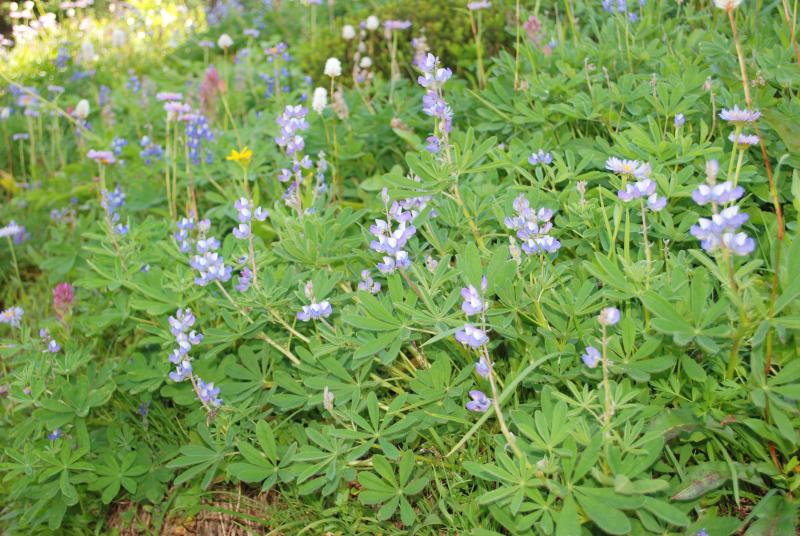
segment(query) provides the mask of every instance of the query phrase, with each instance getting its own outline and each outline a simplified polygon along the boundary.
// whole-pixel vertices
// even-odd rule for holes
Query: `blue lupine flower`
[[[522,249],[527,255],[549,253],[554,253],[560,249],[560,242],[548,234],[552,229],[551,220],[554,214],[551,209],[543,208],[536,210],[531,209],[530,204],[523,193],[514,200],[513,206],[516,213],[515,217],[506,217],[504,223],[510,229],[517,231],[516,235],[522,242]]]
[[[60,427],[56,427],[47,437],[49,441],[55,441],[59,439],[62,435],[62,431],[61,431]]]
[[[469,285],[461,290],[461,295],[464,300],[462,304],[462,310],[466,316],[477,314],[483,314],[488,308],[488,304],[482,297],[478,291],[473,285]]]
[[[193,218],[187,218],[185,217],[177,222],[178,231],[173,234],[173,236],[179,246],[179,250],[183,253],[188,253],[191,251],[190,232],[194,230],[195,226]]]
[[[469,393],[471,400],[466,404],[466,408],[470,411],[483,413],[488,410],[491,404],[491,399],[486,396],[482,391],[476,390],[471,390]]]
[[[585,352],[581,357],[584,364],[590,368],[595,368],[601,359],[601,355],[600,351],[596,348],[592,346],[587,346]]]
[[[138,76],[132,68],[128,70],[129,77],[125,87],[134,93],[138,93],[141,88],[141,82]]]
[[[463,328],[455,332],[455,336],[456,340],[466,346],[469,346],[474,349],[478,349],[489,341],[487,334],[482,330],[469,323],[465,323]]]
[[[245,267],[239,273],[237,284],[235,287],[237,291],[241,292],[245,292],[249,289],[252,282],[253,273],[249,268]]]
[[[175,382],[181,382],[188,378],[192,375],[192,367],[190,361],[186,360],[182,360],[178,365],[175,371],[170,372],[169,375],[170,379]]]
[[[376,219],[374,224],[370,226],[370,231],[377,239],[370,242],[370,248],[380,253],[384,253],[383,262],[376,265],[381,273],[390,273],[398,269],[404,269],[410,266],[410,260],[407,252],[403,249],[412,236],[416,233],[416,228],[410,223],[414,217],[412,211],[404,210],[403,206],[395,200],[389,208],[388,194],[385,189],[382,194],[387,214],[387,220]]]
[[[598,321],[601,325],[608,326],[615,325],[620,319],[620,312],[617,308],[611,307],[603,308],[598,316]]]
[[[373,294],[379,293],[381,289],[381,284],[374,281],[371,275],[369,270],[362,270],[361,273],[361,280],[358,285],[358,290],[369,292]]]
[[[115,137],[112,141],[112,150],[116,156],[121,155],[123,148],[128,145],[128,140],[124,138],[119,137]]]
[[[48,342],[46,350],[48,353],[55,354],[60,352],[61,351],[61,347],[58,343],[58,342],[52,339]]]
[[[643,179],[633,183],[627,184],[625,190],[618,190],[618,196],[622,201],[627,202],[631,201],[652,195],[656,192],[656,183],[651,179]]]
[[[682,127],[685,123],[685,119],[684,114],[680,113],[679,113],[675,115],[674,122],[674,126],[680,128],[678,127]]]
[[[205,145],[206,162],[209,163],[213,162],[213,154],[207,145],[214,140],[214,136],[209,124],[205,116],[198,113],[188,114],[185,123],[185,130],[190,159],[194,165],[199,165],[200,161],[200,149]]]
[[[484,378],[488,378],[491,371],[492,366],[488,364],[483,356],[482,356],[478,362],[477,361],[475,365],[477,374]]]
[[[667,199],[664,197],[660,197],[654,193],[648,197],[646,206],[651,210],[657,212],[663,209],[666,205]]]
[[[731,181],[726,181],[722,183],[713,185],[701,184],[692,193],[692,198],[697,204],[702,206],[710,203],[721,204],[729,203],[737,200],[744,195],[744,189],[740,186],[734,187]]]
[[[531,154],[528,159],[529,164],[536,166],[540,164],[544,165],[548,165],[552,163],[552,155],[550,152],[546,152],[539,148],[539,151]]]
[[[332,308],[330,304],[326,299],[318,303],[312,302],[310,305],[302,306],[302,310],[297,313],[298,320],[307,321],[323,318],[327,318],[332,312]]]
[[[222,400],[218,396],[220,392],[220,387],[215,388],[213,382],[206,383],[198,377],[197,380],[197,394],[202,403],[208,406],[214,407],[218,407],[222,404]]]
[[[140,141],[139,144],[142,149],[140,152],[140,156],[144,161],[147,166],[151,165],[154,158],[158,160],[161,160],[163,156],[163,148],[151,141],[150,136],[143,136]]]

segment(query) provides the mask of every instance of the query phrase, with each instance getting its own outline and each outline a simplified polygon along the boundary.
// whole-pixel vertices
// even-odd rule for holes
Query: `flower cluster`
[[[57,341],[53,339],[50,333],[46,328],[42,328],[39,332],[40,337],[46,346],[44,351],[48,353],[55,354],[61,352],[61,347]]]
[[[487,289],[487,279],[482,277],[480,292],[472,285],[462,288],[461,295],[464,300],[462,304],[462,310],[466,316],[480,315],[481,323],[485,324],[485,314],[488,308],[488,304],[483,297]],[[488,336],[484,330],[475,326],[470,323],[465,323],[462,329],[455,331],[455,339],[462,344],[470,347],[474,349],[478,349],[485,345],[489,340]]]
[[[627,0],[602,0],[602,6],[604,11],[611,14],[618,13],[626,17],[630,22],[635,23],[638,19],[638,15],[634,10],[630,10],[627,4]],[[639,0],[639,4],[643,7],[645,4],[646,0]]]
[[[177,382],[183,381],[191,371],[191,366],[190,362],[191,358],[188,354],[192,347],[202,342],[203,336],[195,330],[191,329],[196,322],[196,318],[191,310],[187,309],[178,309],[175,315],[169,317],[170,330],[178,346],[173,349],[168,358],[171,363],[178,365],[178,369],[174,372],[170,373],[170,378]]]
[[[298,320],[306,322],[312,320],[323,319],[328,317],[332,312],[331,304],[327,300],[323,300],[317,303],[314,292],[313,282],[309,281],[305,284],[304,293],[306,298],[310,300],[312,304],[302,306],[302,310],[297,313]]]
[[[560,241],[550,235],[553,226],[551,220],[554,214],[553,210],[543,207],[535,210],[530,207],[530,203],[524,194],[520,194],[513,202],[513,207],[516,213],[515,217],[505,217],[505,227],[516,231],[516,235],[522,242],[522,249],[527,255],[550,253],[555,253],[560,249],[561,245]]]
[[[358,284],[358,290],[368,292],[374,294],[380,293],[381,288],[381,284],[374,281],[369,270],[363,270],[360,275],[362,280]]]
[[[251,222],[253,218],[261,222],[265,220],[269,215],[268,211],[259,206],[254,211],[252,201],[242,197],[236,201],[234,205],[237,212],[237,218],[240,224],[233,231],[234,236],[238,239],[247,239],[251,237]]]
[[[535,166],[538,165],[548,165],[552,163],[552,154],[541,149],[537,152],[533,152],[528,159],[528,163]]]
[[[275,140],[278,145],[285,150],[287,155],[292,156],[304,149],[305,145],[304,139],[300,133],[308,129],[309,125],[306,119],[308,109],[299,105],[287,105],[282,115],[278,117],[277,122],[280,127],[280,134]]]
[[[69,283],[63,282],[56,285],[52,291],[52,306],[58,318],[62,320],[70,313],[74,305],[75,300],[74,287]]]
[[[414,215],[409,211],[404,210],[396,200],[389,205],[388,192],[384,189],[382,196],[386,212],[386,220],[374,219],[375,223],[370,226],[370,231],[376,239],[370,242],[370,248],[384,255],[381,263],[377,264],[378,271],[385,274],[391,273],[398,269],[404,269],[409,267],[411,262],[408,253],[404,249],[409,239],[416,233],[416,229],[412,223]]]
[[[201,220],[197,226],[198,232],[198,237],[194,244],[196,253],[190,261],[190,265],[193,269],[197,270],[199,274],[195,279],[195,284],[201,286],[205,286],[215,281],[222,283],[230,280],[232,273],[232,266],[225,265],[223,257],[217,251],[220,246],[220,242],[213,236],[206,237],[206,234],[210,228],[210,224],[209,220]],[[182,246],[185,241],[185,239],[180,241]]]
[[[473,349],[481,351],[480,359],[475,365],[476,371],[481,378],[488,379],[492,373],[493,366],[488,357],[487,345],[489,338],[485,330],[486,320],[486,315],[489,305],[485,297],[488,285],[487,279],[484,275],[481,280],[480,289],[471,284],[461,289],[461,295],[463,299],[461,308],[466,317],[478,315],[480,320],[480,328],[467,321],[463,327],[455,332],[455,337],[458,342]],[[466,405],[468,410],[478,412],[485,412],[490,405],[491,401],[482,391],[474,390],[469,392],[471,399]]]
[[[170,362],[176,365],[176,369],[168,374],[173,382],[182,382],[189,379],[197,396],[204,406],[210,411],[222,405],[222,400],[218,397],[220,389],[214,387],[213,383],[207,383],[194,374],[189,353],[193,346],[200,344],[204,336],[192,328],[197,320],[191,309],[186,309],[178,309],[175,315],[169,317],[170,330],[175,339],[177,345],[170,354],[168,358]]]
[[[727,250],[738,256],[744,256],[752,252],[755,248],[755,241],[745,233],[736,231],[748,220],[748,215],[740,212],[740,207],[731,204],[743,196],[745,190],[729,181],[717,184],[716,179],[718,171],[718,165],[715,161],[711,161],[706,165],[707,184],[699,185],[697,189],[692,192],[692,198],[698,205],[703,206],[710,204],[712,208],[712,218],[700,218],[697,224],[691,227],[690,233],[700,240],[703,249],[710,253],[720,249]],[[719,205],[728,205],[720,210]]]
[[[443,145],[447,145],[452,126],[453,111],[443,97],[442,89],[444,85],[452,76],[452,70],[440,67],[438,58],[429,52],[418,65],[422,73],[418,78],[418,83],[427,90],[423,98],[423,112],[437,120],[434,129],[434,133],[427,138],[427,150],[433,153],[438,153]]]
[[[128,233],[130,227],[126,224],[120,223],[120,218],[119,209],[124,207],[126,196],[119,185],[113,191],[103,190],[102,193],[101,205],[106,211],[109,223],[117,234],[124,235]]]
[[[213,161],[213,154],[207,144],[214,140],[214,135],[205,116],[199,113],[187,114],[185,125],[186,142],[188,149],[190,159],[194,165],[199,165],[200,161],[200,152],[205,142],[206,145],[205,150],[205,162],[210,165]]]
[[[154,158],[160,161],[163,157],[164,151],[161,146],[153,142],[149,136],[145,135],[141,139],[139,143],[141,150],[139,154],[147,166],[151,165]]]

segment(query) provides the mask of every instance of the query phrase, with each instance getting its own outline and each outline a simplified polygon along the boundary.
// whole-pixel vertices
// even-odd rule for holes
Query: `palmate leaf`
[[[262,491],[266,491],[273,487],[278,481],[288,481],[289,477],[288,468],[293,461],[297,447],[295,443],[288,447],[279,459],[278,450],[271,426],[266,421],[259,421],[256,427],[256,436],[260,450],[245,442],[239,443],[238,448],[245,462],[236,462],[228,465],[228,472],[236,478],[249,483],[262,483]]]
[[[393,516],[399,507],[401,520],[404,525],[409,526],[416,520],[416,513],[409,502],[408,497],[418,494],[424,489],[428,482],[428,476],[418,477],[412,480],[415,466],[415,455],[410,451],[405,451],[399,461],[397,476],[389,460],[378,454],[371,459],[375,473],[367,471],[359,472],[358,481],[364,487],[359,494],[359,499],[362,504],[371,505],[383,504],[376,514],[379,520],[388,520]]]

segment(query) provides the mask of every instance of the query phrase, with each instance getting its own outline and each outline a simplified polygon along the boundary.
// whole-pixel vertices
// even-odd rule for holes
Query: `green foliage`
[[[0,237],[0,310],[25,309],[17,327],[5,312],[0,325],[0,530],[5,534],[79,534],[112,532],[108,519],[127,504],[147,511],[153,533],[169,521],[213,510],[279,533],[532,535],[623,534],[793,534],[797,529],[800,476],[800,283],[798,102],[800,72],[781,5],[742,5],[734,11],[757,122],[770,172],[759,147],[734,151],[719,110],[745,105],[736,50],[726,13],[697,3],[629,2],[638,22],[593,3],[521,3],[518,27],[514,1],[499,0],[471,17],[481,25],[483,83],[467,2],[385,1],[305,5],[299,2],[245,2],[243,10],[221,0],[206,14],[198,3],[136,1],[126,10],[84,9],[99,30],[59,12],[59,25],[0,51],[0,108],[14,112],[0,120],[0,230],[15,219],[28,233]],[[724,206],[699,205],[691,199],[711,159],[719,159],[718,183],[734,179],[746,192],[737,204],[748,217],[739,230],[756,239],[754,252],[704,251],[689,229]],[[295,163],[275,142],[285,105],[311,104],[314,85],[341,90],[337,103],[308,113],[301,184],[294,199],[278,176]],[[424,113],[411,39],[423,36],[442,66],[454,69],[441,94],[453,112],[452,129],[438,154],[424,150],[431,132],[443,137],[443,123]],[[384,195],[410,209],[409,267],[381,274],[373,227],[393,210]],[[548,254],[521,252],[522,237],[506,225],[523,199],[546,214],[561,248]],[[616,194],[636,179],[605,169],[610,156],[647,162],[664,210],[651,211]],[[395,34],[398,79],[392,80],[392,43],[381,28],[365,32],[363,53],[373,61],[358,84],[352,77],[358,41],[343,41],[341,28],[372,16],[413,23]],[[214,139],[202,142],[199,162],[192,162],[185,122],[166,121],[159,91],[181,91],[190,107],[206,116]],[[218,254],[232,270],[232,280],[197,284],[198,239],[219,238]],[[252,240],[234,237],[242,218],[233,204],[243,196],[271,213],[264,221],[250,220]],[[215,493],[275,506],[273,515],[262,517],[214,503]],[[188,307],[203,340],[182,341],[169,317]],[[115,138],[126,138],[115,165],[99,166],[85,155],[89,149],[110,149]],[[193,369],[185,381],[170,379],[177,336]],[[456,340],[466,321],[487,333],[488,341],[473,348]],[[125,205],[109,211],[102,201],[102,186],[125,191]],[[472,286],[487,309],[465,315],[461,294]],[[195,218],[187,254],[175,226],[183,216]],[[24,87],[42,96],[37,115],[24,113]],[[343,75],[332,80],[322,70],[331,55],[343,60]],[[332,314],[304,322],[304,307],[326,303]],[[91,103],[85,129],[72,113],[81,98]],[[482,414],[465,408],[477,390],[489,398]],[[600,324],[597,316],[607,306],[620,309],[620,321]],[[73,284],[75,299],[53,298],[55,284]],[[200,47],[225,33],[234,39],[229,49]],[[165,151],[146,162],[144,135]],[[128,27],[126,46],[111,46],[113,30]],[[249,163],[225,160],[246,146],[254,152]],[[247,290],[236,289],[246,268],[258,273]],[[225,90],[208,93],[213,63]],[[96,57],[76,61],[84,43],[94,43]],[[72,56],[63,66],[53,64],[59,46]],[[535,165],[528,160],[541,149],[553,162]],[[209,219],[207,235],[198,235],[198,219]]]

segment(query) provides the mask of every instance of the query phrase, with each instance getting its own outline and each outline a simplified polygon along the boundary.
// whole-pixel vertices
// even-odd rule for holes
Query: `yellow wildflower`
[[[230,154],[227,156],[226,160],[233,161],[237,163],[243,167],[247,167],[252,159],[253,153],[248,147],[244,147],[239,151],[235,150],[231,150]]]

